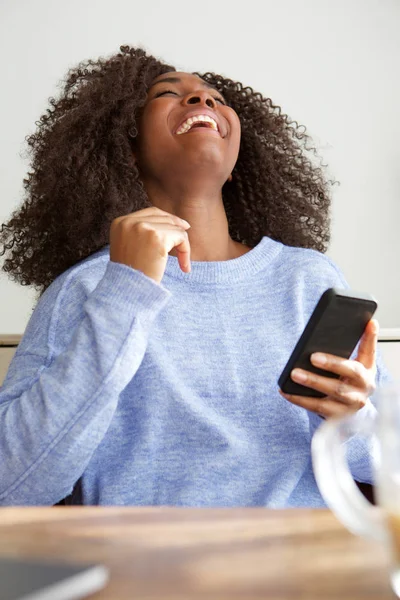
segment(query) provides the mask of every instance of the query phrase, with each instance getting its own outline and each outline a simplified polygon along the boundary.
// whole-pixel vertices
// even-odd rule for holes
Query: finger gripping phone
[[[310,356],[315,352],[327,353],[345,358],[349,358],[363,334],[366,326],[377,309],[377,303],[373,296],[348,289],[329,288],[322,295],[278,380],[279,387],[284,392],[289,394],[322,398],[325,394],[295,382],[290,377],[291,371],[295,368],[300,368],[326,377],[339,378],[337,374],[315,367],[310,361]]]

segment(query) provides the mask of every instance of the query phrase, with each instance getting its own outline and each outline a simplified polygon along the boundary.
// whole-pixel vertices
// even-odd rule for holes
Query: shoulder
[[[314,296],[319,294],[329,287],[350,288],[341,268],[328,256],[316,250],[306,248],[283,246],[280,255],[280,268],[281,276],[285,278],[286,284],[296,289],[299,294],[305,294],[309,293]]]
[[[62,273],[53,283],[60,302],[67,297],[77,295],[82,299],[86,299],[96,287],[104,275],[109,261],[109,249],[107,245]],[[46,292],[51,292],[51,285]]]
[[[307,316],[311,313],[323,292],[330,288],[348,289],[350,287],[340,267],[327,255],[312,249],[282,245],[274,281],[276,292],[291,312],[295,307]]]
[[[84,316],[84,303],[103,277],[109,261],[109,248],[106,246],[68,269],[56,278],[40,297],[35,307],[26,328],[20,344],[20,351],[29,351],[30,346],[40,339],[52,348],[57,354],[57,346],[65,346],[74,328]]]
[[[314,281],[323,277],[333,281],[338,284],[348,287],[345,277],[340,267],[329,257],[325,254],[313,249],[297,247],[292,247],[283,245],[281,261],[289,270],[291,274],[308,281]]]
[[[48,305],[53,305],[57,307],[68,302],[68,298],[74,302],[81,300],[86,299],[99,283],[105,272],[109,259],[109,251],[107,246],[98,251],[68,269],[55,279],[49,287],[44,292],[39,301],[38,306],[42,303]]]

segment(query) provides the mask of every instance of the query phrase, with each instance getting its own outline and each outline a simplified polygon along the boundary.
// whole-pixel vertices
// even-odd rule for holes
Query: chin
[[[207,176],[210,172],[219,173],[223,178],[223,174],[227,172],[230,173],[229,168],[226,163],[226,157],[215,151],[215,149],[210,148],[206,149],[202,148],[194,153],[185,153],[185,156],[178,159],[177,163],[180,171],[190,172],[193,176],[200,173],[204,176]]]

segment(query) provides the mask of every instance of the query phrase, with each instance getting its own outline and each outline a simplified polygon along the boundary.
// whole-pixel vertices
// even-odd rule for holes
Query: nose
[[[187,95],[184,99],[184,103],[189,105],[196,104],[203,105],[213,109],[217,108],[216,107],[216,101],[211,94],[210,94],[205,90],[193,92]]]

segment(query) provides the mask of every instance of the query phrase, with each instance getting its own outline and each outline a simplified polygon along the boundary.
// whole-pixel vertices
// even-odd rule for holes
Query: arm
[[[357,410],[355,419],[361,420],[376,416],[374,388],[383,385],[391,379],[378,349],[375,357],[378,336],[371,323],[348,361],[342,358],[326,355],[329,360],[326,365],[317,364],[311,356],[311,360],[317,366],[340,375],[343,384],[338,386],[338,380],[308,373],[307,385],[325,394],[325,398],[321,399],[283,394],[280,390],[281,395],[294,404],[307,410],[309,421],[310,439],[324,418],[339,417]],[[326,256],[311,250],[306,253],[302,252],[302,261],[299,271],[303,279],[299,288],[298,304],[303,308],[304,323],[306,323],[322,293],[329,287],[350,288],[342,272],[333,261]],[[362,482],[370,482],[372,477],[371,456],[368,440],[360,436],[356,436],[347,442],[347,455],[350,469],[355,479]]]
[[[107,431],[114,414],[120,394],[137,371],[145,353],[152,322],[172,294],[141,273],[121,264],[109,261],[102,279],[83,304],[79,318],[71,310],[72,297],[67,291],[75,272],[69,273],[55,299],[50,292],[43,295],[32,316],[0,392],[0,505],[41,504],[53,504],[69,494]],[[73,328],[66,347],[58,348],[62,329]],[[50,311],[51,323],[47,326]]]
[[[371,452],[372,452],[370,441],[364,435],[357,435],[349,439],[346,443],[346,451],[349,468],[353,476],[357,481],[365,483],[373,483],[373,469]],[[393,381],[392,377],[384,363],[380,352],[378,348],[376,359],[376,376],[375,380],[377,389]],[[354,417],[358,422],[375,418],[377,414],[376,404],[377,392],[374,392],[368,399],[364,407],[355,413]],[[310,430],[312,436],[323,420],[318,414],[309,411]],[[355,350],[352,356],[357,352]]]

